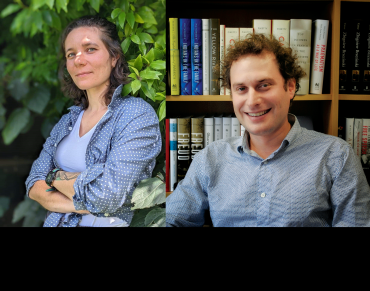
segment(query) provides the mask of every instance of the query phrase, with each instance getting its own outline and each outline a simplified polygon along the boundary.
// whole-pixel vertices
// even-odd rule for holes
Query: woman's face
[[[112,68],[115,66],[117,59],[111,58],[104,44],[100,38],[100,31],[94,27],[80,27],[71,31],[68,35],[65,41],[65,46],[66,66],[69,73],[77,87],[82,90],[87,90],[104,91],[109,84],[109,79]]]

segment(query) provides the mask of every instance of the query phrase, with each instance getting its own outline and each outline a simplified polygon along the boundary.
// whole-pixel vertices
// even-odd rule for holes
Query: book
[[[210,19],[209,25],[210,29],[210,67],[209,71],[210,77],[210,94],[213,95],[220,95],[220,91],[218,79],[220,74],[216,71],[216,67],[218,64],[220,60],[220,53],[219,51],[220,47],[219,42],[220,44],[220,19]]]
[[[329,26],[329,20],[316,19],[313,23],[314,30],[313,47],[312,45],[313,51],[313,56],[311,66],[310,91],[310,94],[322,94],[325,64],[327,47],[327,42]]]
[[[249,34],[250,35],[253,34],[253,28],[249,28],[241,27],[239,29],[239,40],[243,40],[247,38]]]
[[[223,131],[222,124],[223,126],[222,119],[222,114],[218,114],[220,115],[214,116],[214,141],[215,141],[219,140],[223,138]]]
[[[254,33],[260,33],[264,34],[269,38],[271,38],[271,32],[272,34],[271,27],[271,19],[253,19],[253,27]]]
[[[349,54],[348,39],[349,35],[348,26],[348,20],[345,19],[341,21],[340,25],[340,53],[339,74],[339,92],[340,94],[344,94],[349,93],[349,73],[348,68]]]
[[[231,114],[227,114],[229,115],[223,115],[222,120],[222,137],[223,139],[231,137],[231,132],[232,128],[231,121]]]
[[[234,45],[236,41],[239,41],[240,37],[240,31],[239,27],[226,27],[225,30],[225,54],[229,51],[227,50],[234,48]],[[230,93],[230,89],[226,89],[225,87],[225,95],[231,95]]]
[[[225,25],[221,24],[220,27],[220,75],[222,72],[223,64],[222,64],[225,54]],[[226,88],[222,87],[222,82],[220,79],[220,95],[225,95],[225,89]]]
[[[355,153],[359,158],[360,160],[361,156],[361,146],[362,138],[363,122],[362,118],[355,118],[354,121],[354,136],[353,145]]]
[[[288,47],[290,43],[289,39],[290,33],[290,20],[289,20],[272,19],[272,24],[271,22],[272,28],[272,36],[276,38],[279,42],[281,46]]]
[[[245,127],[242,125],[240,125],[241,136],[244,136],[245,132]]]
[[[365,22],[361,19],[353,19],[349,24],[349,28],[351,32],[349,40],[349,46],[351,46],[351,52],[350,56],[351,60],[349,63],[351,80],[349,87],[349,94],[362,94],[362,87],[363,83],[361,81],[361,77],[364,67],[365,60],[364,55],[365,57],[365,52],[363,43],[366,41],[364,27],[365,29]]]
[[[204,147],[205,147],[214,141],[214,119],[213,115],[208,115],[204,117]]]
[[[169,120],[167,117],[165,120],[165,128],[166,132],[165,133],[166,137],[165,142],[165,157],[166,155],[165,164],[166,170],[165,174],[166,182],[166,192],[169,192],[170,190],[170,145],[169,130],[170,132]]]
[[[175,185],[177,182],[177,118],[170,118],[169,121],[169,132],[170,148],[169,152],[170,156],[169,160],[170,168],[170,179],[169,177],[170,183],[169,191],[173,191],[175,189]]]
[[[231,118],[232,130],[231,136],[233,137],[237,137],[241,135],[241,126],[239,121],[236,116],[232,116]]]
[[[192,79],[192,95],[203,95],[203,88],[202,57],[202,19],[191,19],[191,57]]]
[[[179,95],[180,93],[180,71],[179,56],[179,52],[178,43],[179,45],[178,36],[178,18],[169,18],[170,40],[170,81],[171,95]]]
[[[209,95],[209,79],[210,81],[209,72],[210,67],[209,62],[209,46],[210,38],[209,33],[210,35],[209,26],[209,19],[202,19],[202,49],[203,77],[203,95]]]
[[[178,117],[177,120],[177,183],[184,179],[188,170],[190,163],[191,158],[190,137],[190,131],[191,123],[190,125],[191,116],[187,116],[185,117]]]
[[[365,39],[368,40],[364,42],[365,60],[365,65],[363,73],[363,91],[362,89],[363,94],[369,94],[370,92],[370,23],[369,21],[365,23]]]
[[[300,88],[295,95],[305,95],[309,93],[310,67],[311,43],[312,19],[290,19],[290,46],[293,51],[298,57],[298,63],[305,72],[306,74],[300,81]]]
[[[369,169],[370,167],[370,119],[364,118],[363,121],[362,141],[361,146],[362,144],[361,155],[361,162],[364,169]]]
[[[195,116],[191,118],[191,159],[190,163],[192,161],[196,153],[203,149],[204,145],[204,115],[200,115],[202,116]]]
[[[191,45],[192,40],[191,33],[191,19],[181,18],[179,19],[180,31],[180,64],[181,70],[180,74],[181,86],[181,95],[192,95],[192,80]]]

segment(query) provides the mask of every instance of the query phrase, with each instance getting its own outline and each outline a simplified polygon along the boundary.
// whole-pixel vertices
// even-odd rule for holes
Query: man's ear
[[[287,92],[289,92],[289,95],[290,99],[294,99],[293,98],[295,94],[296,88],[296,80],[293,78],[292,78],[287,81]]]

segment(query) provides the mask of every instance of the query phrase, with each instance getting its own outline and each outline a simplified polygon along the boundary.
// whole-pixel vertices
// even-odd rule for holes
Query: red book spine
[[[169,157],[170,151],[170,147],[169,128],[169,119],[166,119],[165,127],[166,133],[166,142],[165,140],[166,149],[165,147],[166,153],[166,192],[169,192],[170,190],[170,155]]]

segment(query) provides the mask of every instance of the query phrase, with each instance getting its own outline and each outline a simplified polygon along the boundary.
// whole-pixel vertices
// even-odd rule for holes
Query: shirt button
[[[264,164],[267,164],[268,162],[269,161],[264,161]]]
[[[263,198],[267,195],[264,193],[262,193],[261,196]]]
[[[67,128],[71,131],[72,129],[72,127]]]
[[[55,142],[54,147],[57,147],[57,144]]]
[[[109,216],[109,213],[104,213],[104,216],[107,216],[105,217]]]

